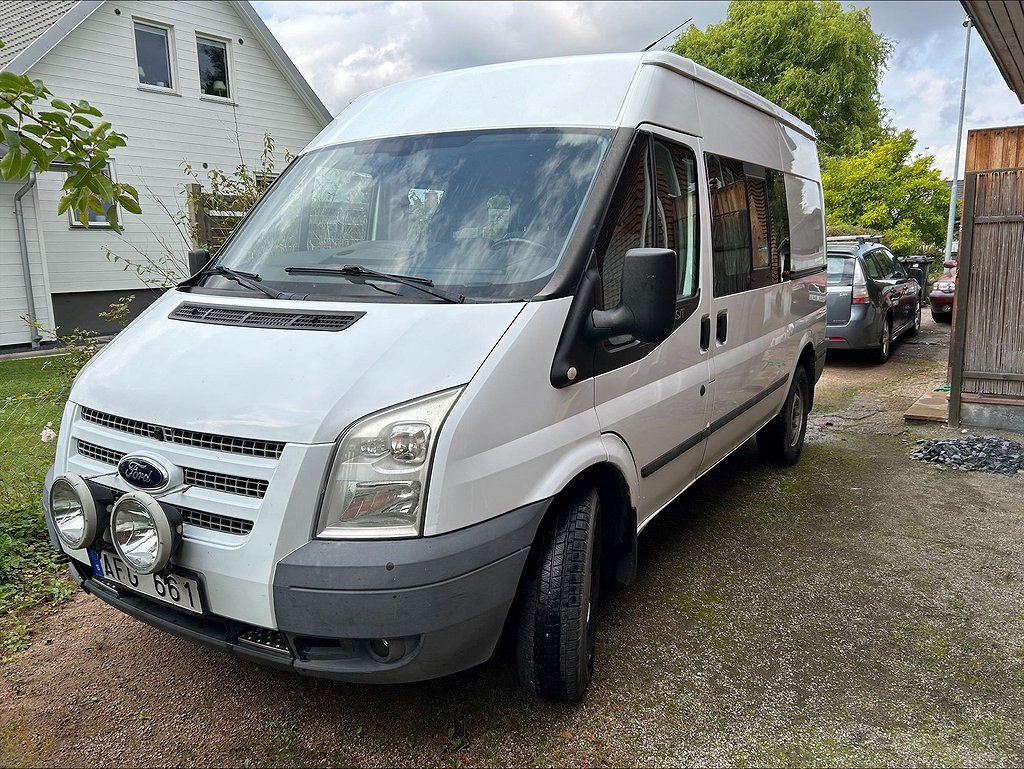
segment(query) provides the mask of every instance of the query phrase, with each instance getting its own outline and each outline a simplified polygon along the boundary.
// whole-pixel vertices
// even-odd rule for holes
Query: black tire
[[[876,362],[881,363],[885,363],[889,358],[891,354],[892,340],[892,325],[891,320],[888,316],[884,319],[879,339],[879,348],[873,351],[873,357]]]
[[[781,411],[757,433],[757,446],[759,455],[763,462],[780,466],[790,466],[797,461],[801,453],[806,431],[810,400],[810,385],[806,370],[802,365],[798,365],[788,394]]]
[[[922,304],[919,302],[914,323],[907,331],[907,336],[913,337],[918,335],[920,331],[922,323]]]
[[[933,321],[937,323],[951,323],[952,313],[946,313],[938,314],[933,311],[931,313]]]
[[[552,701],[575,702],[582,698],[589,684],[593,670],[596,635],[596,613],[600,581],[600,501],[596,489],[586,486],[555,502],[557,506],[527,563],[523,582],[517,638],[517,664],[521,686],[528,695]]]

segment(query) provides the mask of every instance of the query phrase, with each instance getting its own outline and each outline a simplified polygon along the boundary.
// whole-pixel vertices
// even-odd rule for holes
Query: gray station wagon
[[[833,349],[869,351],[879,363],[889,359],[893,340],[905,333],[911,336],[918,334],[921,324],[922,286],[919,280],[920,271],[915,269],[913,277],[885,246],[866,238],[844,239],[829,238],[827,249],[827,348]]]

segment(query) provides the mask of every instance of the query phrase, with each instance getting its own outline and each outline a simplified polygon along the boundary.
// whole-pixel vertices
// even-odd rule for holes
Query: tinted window
[[[863,257],[866,272],[869,278],[876,280],[883,279],[885,274],[883,269],[878,259],[878,251],[867,254]]]
[[[677,255],[677,298],[681,300],[696,295],[699,261],[699,220],[697,190],[696,161],[694,154],[690,149],[659,140],[654,143],[656,192],[655,241],[656,247],[672,249]]]
[[[712,241],[714,296],[723,296],[748,290],[751,286],[752,272],[752,226],[742,161],[713,155],[706,155],[711,207]]]
[[[881,274],[881,278],[886,279],[892,278],[894,274],[894,270],[893,266],[894,262],[890,254],[884,249],[880,249],[871,253],[877,262]]]
[[[790,222],[784,173],[768,169],[766,176],[766,181],[768,196],[769,222],[769,234],[771,253],[771,282],[776,283],[782,279],[782,273],[790,271]]]
[[[599,268],[602,280],[602,307],[608,309],[615,307],[620,299],[624,256],[628,249],[649,246],[652,242],[653,223],[651,216],[649,174],[647,160],[648,141],[644,138],[639,140],[630,155],[612,206],[612,216],[607,220],[600,239],[604,246],[599,246]]]

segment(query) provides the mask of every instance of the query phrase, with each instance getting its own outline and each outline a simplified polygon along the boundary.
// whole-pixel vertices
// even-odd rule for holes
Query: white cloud
[[[690,16],[700,28],[725,18],[728,2],[650,2],[256,2],[254,6],[319,95],[335,114],[358,94],[399,81],[451,69],[521,59],[575,54],[639,50]],[[963,7],[954,0],[922,2],[858,1],[856,5],[869,7],[874,28],[893,41],[895,49],[880,91],[895,128],[915,130],[920,151],[935,155],[937,165],[947,177],[952,171],[964,44]],[[973,40],[965,128],[1024,123],[1024,109],[999,75],[989,54],[975,32]],[[663,48],[673,41],[671,35],[658,45]]]

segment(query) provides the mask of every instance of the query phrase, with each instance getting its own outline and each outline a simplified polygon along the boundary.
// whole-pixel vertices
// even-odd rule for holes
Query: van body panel
[[[572,299],[568,298],[528,304],[499,342],[453,408],[438,439],[426,504],[425,535],[434,535],[472,525],[524,504],[553,496],[580,471],[607,458],[594,405],[594,379],[588,379],[565,388],[553,388],[550,383],[550,363]]]
[[[173,289],[105,348],[91,369],[76,382],[73,398],[92,408],[118,416],[169,426],[239,437],[301,443],[333,443],[348,425],[367,414],[421,396],[467,383],[524,304],[508,303],[450,305],[432,301],[388,304],[259,300],[247,296],[243,305],[268,311],[298,309],[304,312],[347,310],[366,313],[346,329],[335,332],[240,327],[169,319],[168,314],[181,303],[230,308],[240,306],[237,298],[188,294]],[[125,388],[125,382],[149,383]]]
[[[743,104],[733,99],[726,98],[705,85],[698,83],[696,87],[696,97],[701,106],[701,116],[703,147],[704,152],[734,157],[738,154],[738,148],[742,148],[742,160],[775,168],[781,168],[781,151],[777,137],[777,122],[762,112],[751,110]]]

